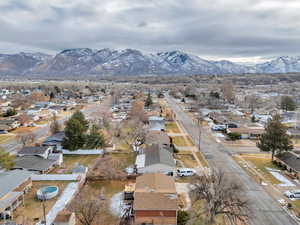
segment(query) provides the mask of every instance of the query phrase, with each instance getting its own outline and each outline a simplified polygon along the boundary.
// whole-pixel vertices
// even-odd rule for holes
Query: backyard
[[[36,198],[36,193],[38,189],[44,186],[53,185],[60,187],[59,188],[59,194],[55,197],[52,199],[45,201],[46,214],[47,214],[49,210],[50,210],[57,200],[69,182],[67,181],[40,181],[36,182],[33,182],[33,185],[29,192],[25,195],[24,202],[24,206],[19,206],[15,212],[15,218],[14,218],[18,225],[19,224],[23,224],[25,220],[27,223],[25,224],[33,224],[37,223],[40,219],[43,219],[43,209],[42,202]]]

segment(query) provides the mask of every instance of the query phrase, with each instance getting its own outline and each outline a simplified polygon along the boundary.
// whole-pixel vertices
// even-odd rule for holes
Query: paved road
[[[221,144],[216,142],[214,138],[209,133],[203,129],[201,137],[201,150],[207,159],[210,166],[221,169],[239,182],[244,185],[245,193],[249,198],[251,202],[252,213],[250,221],[251,225],[294,225],[298,224],[295,220],[284,211],[277,202],[268,195],[263,188],[254,181],[231,157],[231,151]],[[169,105],[176,114],[177,119],[182,125],[195,142],[193,143],[198,143],[199,139],[199,128],[187,114],[182,109],[173,98],[167,95],[166,94],[166,99]]]

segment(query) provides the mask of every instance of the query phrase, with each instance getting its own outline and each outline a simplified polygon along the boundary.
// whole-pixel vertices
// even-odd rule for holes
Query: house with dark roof
[[[54,150],[60,150],[62,148],[61,145],[63,140],[65,136],[65,134],[62,130],[62,132],[59,132],[51,136],[46,138],[46,139],[43,143],[42,145],[45,146],[52,146],[56,149]]]
[[[0,173],[0,219],[8,219],[12,217],[13,216],[13,212],[19,205],[23,204],[24,200],[24,196],[29,190],[32,185],[31,175],[33,174],[27,171],[23,171],[11,170],[13,171],[8,171]]]
[[[280,154],[279,154],[274,157],[274,160],[281,165],[285,166],[288,172],[292,175],[300,179],[300,154],[297,152],[284,152]]]
[[[23,147],[17,154],[17,155],[13,169],[18,169],[31,171],[41,173],[45,173],[52,169],[53,167],[57,165],[61,165],[63,161],[63,154],[61,153],[52,153],[54,147],[50,146],[33,146],[31,147]]]
[[[135,186],[133,207],[134,219],[133,224],[138,225],[146,224],[159,225],[176,225],[177,223],[178,197],[175,185],[174,178],[158,173],[150,173],[137,177]]]
[[[15,164],[13,167],[13,169],[24,170],[30,171],[38,173],[46,173],[57,165],[57,161],[55,160],[50,159],[46,159],[40,156],[36,155],[28,155],[26,156],[18,157],[14,160]]]
[[[17,155],[18,157],[27,156],[39,156],[45,159],[47,159],[50,153],[52,153],[53,148],[50,146],[32,146],[28,147],[24,147],[20,150],[18,151]]]
[[[138,172],[139,173],[143,174],[144,173],[161,173],[168,174],[173,173],[176,167],[176,164],[172,154],[167,150],[157,144],[153,144],[151,145],[146,147],[143,152],[142,154],[137,155],[136,161],[136,165]]]

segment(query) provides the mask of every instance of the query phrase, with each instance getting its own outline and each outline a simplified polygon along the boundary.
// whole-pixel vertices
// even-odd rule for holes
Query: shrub
[[[184,211],[178,211],[177,222],[178,225],[183,225],[187,224],[187,223],[190,218],[190,216],[188,212]]]
[[[239,133],[228,133],[227,136],[228,136],[230,140],[234,141],[240,139],[241,139],[241,134]]]

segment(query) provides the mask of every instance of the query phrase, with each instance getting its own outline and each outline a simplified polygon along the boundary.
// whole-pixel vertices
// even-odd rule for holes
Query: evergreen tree
[[[275,154],[279,154],[285,151],[293,150],[293,146],[289,135],[285,132],[287,132],[287,128],[281,123],[281,119],[279,115],[275,115],[273,119],[269,121],[266,127],[266,133],[262,134],[257,145],[258,148],[262,151],[271,151],[272,153],[272,162],[274,157]]]
[[[85,118],[84,114],[80,111],[76,111],[72,116],[71,119],[73,119],[77,120],[82,124],[84,128],[84,132],[86,132],[87,131],[89,127],[89,123]]]
[[[281,109],[285,110],[286,111],[292,111],[296,110],[297,104],[296,106],[296,102],[295,102],[292,97],[288,96],[283,96],[281,99]]]
[[[103,147],[105,142],[103,137],[99,131],[99,129],[97,125],[93,125],[90,130],[90,133],[87,135],[86,140],[86,146],[84,146],[88,149],[96,149],[100,147]]]
[[[66,125],[64,132],[65,132],[65,137],[63,140],[62,144],[63,148],[71,150],[76,150],[81,148],[85,145],[86,137],[85,133],[86,131],[86,126],[79,120],[78,120],[72,116],[67,122]]]
[[[150,93],[149,91],[147,98],[145,102],[145,106],[148,107],[153,104],[152,98]]]

